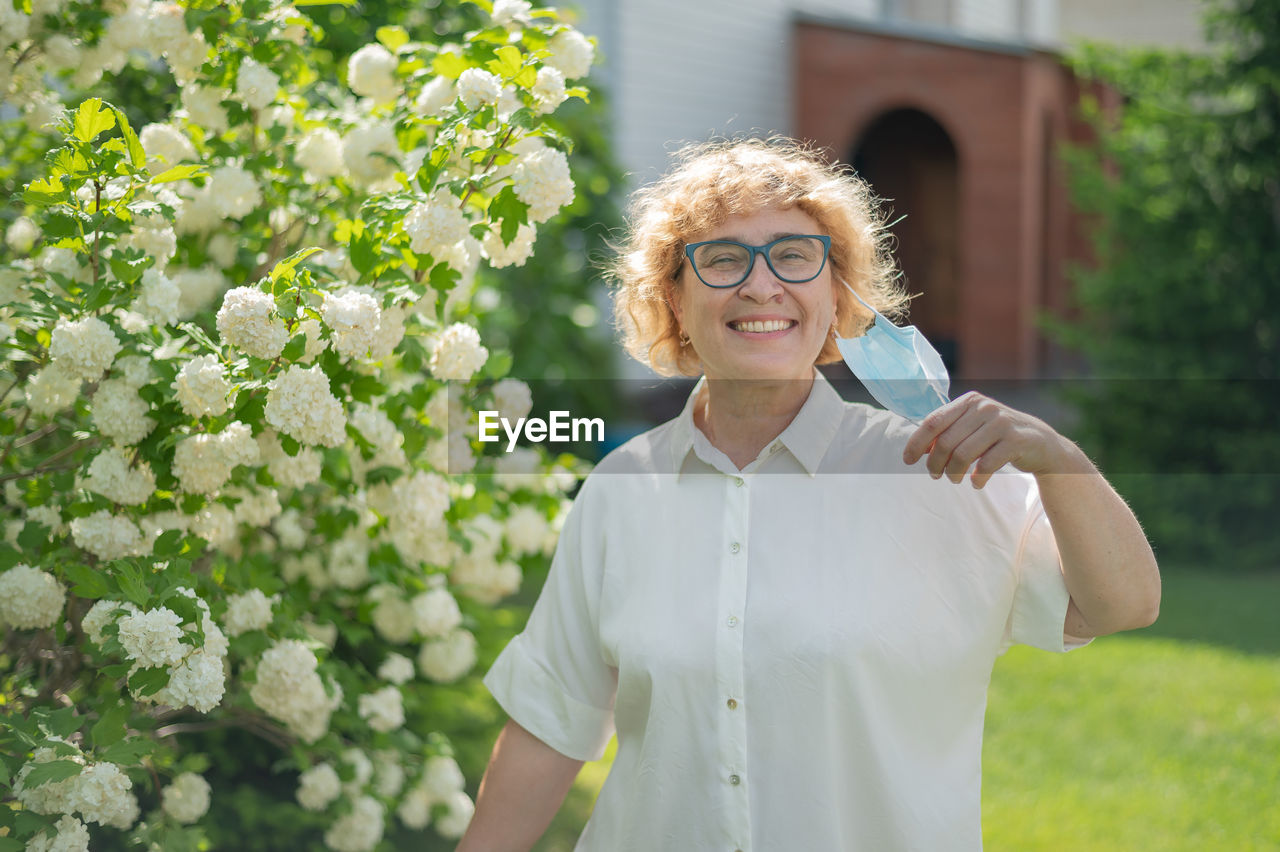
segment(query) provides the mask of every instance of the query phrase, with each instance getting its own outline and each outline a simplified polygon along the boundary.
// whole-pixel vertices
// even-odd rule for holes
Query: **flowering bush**
[[[434,711],[478,661],[477,632],[500,622],[490,609],[519,588],[523,568],[550,551],[572,473],[528,451],[488,458],[475,452],[472,411],[479,405],[528,413],[529,388],[504,376],[511,356],[490,352],[469,320],[483,315],[470,301],[478,264],[521,265],[531,252],[537,228],[575,198],[563,138],[548,121],[592,64],[593,45],[550,11],[519,0],[477,1],[489,18],[456,44],[416,42],[400,27],[384,27],[331,79],[323,75],[322,30],[302,11],[280,2],[0,0],[0,93],[26,126],[13,163],[40,166],[24,183],[0,262],[0,476],[5,494],[0,562],[0,746],[6,807],[0,809],[0,850],[142,845],[169,850],[208,848],[207,813],[249,791],[221,786],[202,735],[219,730],[261,739],[273,749],[278,774],[259,783],[291,785],[300,823],[338,852],[377,848],[393,814],[403,827],[459,837],[472,812],[463,777]],[[92,91],[139,66],[172,76],[179,96],[145,124]],[[288,817],[275,827],[274,848],[290,848]]]

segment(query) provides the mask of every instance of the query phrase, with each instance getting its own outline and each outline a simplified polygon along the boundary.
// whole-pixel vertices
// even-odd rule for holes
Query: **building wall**
[[[1202,33],[1201,17],[1206,6],[1204,0],[1058,0],[1060,27],[1059,44],[1068,45],[1081,39],[1100,40],[1129,45],[1180,47],[1193,50],[1203,49],[1205,45]]]

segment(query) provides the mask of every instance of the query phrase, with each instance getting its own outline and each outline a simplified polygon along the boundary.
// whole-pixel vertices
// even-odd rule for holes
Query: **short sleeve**
[[[1071,638],[1063,633],[1070,596],[1062,572],[1060,558],[1052,528],[1040,502],[1038,493],[1033,484],[1027,498],[1027,518],[1017,551],[1016,566],[1018,581],[1000,652],[1015,644],[1024,644],[1055,652],[1063,652],[1087,645],[1091,640]]]
[[[616,672],[602,657],[598,626],[604,547],[602,539],[603,524],[595,522],[589,477],[566,519],[548,577],[523,632],[508,643],[483,680],[487,688],[511,718],[550,747],[571,758],[595,761],[602,756],[614,729],[612,710],[617,682]]]

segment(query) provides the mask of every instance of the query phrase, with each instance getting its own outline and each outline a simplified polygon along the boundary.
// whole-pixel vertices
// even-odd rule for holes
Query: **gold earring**
[[[679,341],[681,346],[683,347],[690,346],[691,340],[685,331],[682,328],[679,334]]]

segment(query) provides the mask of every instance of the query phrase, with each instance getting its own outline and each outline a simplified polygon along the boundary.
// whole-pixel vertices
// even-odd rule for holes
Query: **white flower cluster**
[[[365,720],[374,731],[388,733],[401,727],[405,720],[402,694],[397,686],[391,685],[373,692],[362,694],[358,700],[358,713],[361,719]]]
[[[122,347],[115,334],[107,324],[98,318],[90,316],[75,321],[59,320],[52,333],[49,348],[50,358],[70,376],[89,381],[96,381],[101,378]]]
[[[513,190],[519,199],[529,205],[528,219],[534,223],[545,222],[574,200],[574,185],[565,153],[552,148],[542,148],[519,157],[512,179]]]
[[[459,679],[470,671],[477,661],[477,644],[474,635],[462,628],[457,628],[443,638],[425,642],[420,649],[418,660],[419,668],[424,676],[434,681],[442,683],[451,683]]]
[[[162,810],[179,823],[188,824],[196,822],[207,812],[210,802],[210,785],[201,775],[191,772],[185,772],[175,777],[171,783],[164,788],[162,795]]]
[[[410,237],[410,249],[416,253],[429,254],[439,260],[451,251],[455,245],[468,236],[469,223],[453,195],[445,190],[441,189],[435,191],[427,201],[415,205],[404,218],[405,233]]]
[[[162,123],[150,123],[143,127],[138,137],[147,156],[147,167],[154,173],[158,173],[185,160],[197,160],[197,153],[192,143],[184,133],[172,124]]]
[[[100,509],[87,516],[72,520],[70,526],[72,537],[76,545],[92,553],[101,560],[110,560],[143,554],[145,542],[139,529],[130,519],[112,514],[109,510]]]
[[[20,216],[10,225],[5,234],[5,242],[16,254],[25,254],[29,253],[40,235],[40,231],[34,222],[28,217]]]
[[[27,842],[26,852],[88,852],[90,837],[86,826],[78,819],[68,814],[63,814],[54,825],[55,833],[52,837],[46,833],[39,834]]]
[[[215,208],[223,218],[242,218],[257,208],[262,202],[261,188],[252,173],[237,164],[226,164],[211,170],[208,184]]]
[[[254,287],[242,286],[227,291],[216,317],[216,326],[219,333],[226,342],[243,350],[252,356],[267,359],[275,358],[280,354],[288,340],[288,332],[282,321],[272,317],[275,311],[274,301],[270,295]]]
[[[551,113],[567,99],[565,76],[558,68],[547,66],[540,69],[537,73],[535,83],[531,90],[535,100],[536,111],[541,114]]]
[[[470,819],[474,807],[464,792],[465,778],[453,757],[435,754],[426,761],[421,778],[404,796],[397,811],[397,816],[403,824],[412,829],[423,829],[429,824],[431,807],[437,803],[444,804],[448,810],[446,817],[436,826],[442,835],[452,838],[460,837]]]
[[[381,408],[361,403],[354,406],[350,418],[351,425],[375,448],[375,453],[367,462],[358,456],[352,456],[351,461],[354,469],[358,459],[361,467],[373,468],[386,466],[404,469],[408,464],[408,460],[403,449],[404,437],[390,418]]]
[[[594,60],[594,45],[580,32],[570,27],[560,31],[549,40],[547,48],[552,52],[546,63],[562,72],[567,79],[574,79],[586,76]]]
[[[180,316],[181,291],[178,285],[155,266],[144,271],[138,294],[129,307],[129,313],[135,315],[132,327],[126,326],[126,330],[135,331],[145,330],[148,325],[171,325],[176,323]],[[135,229],[132,235],[145,253],[158,259],[170,257],[176,249],[176,238],[171,227],[159,230]],[[164,248],[136,239],[139,235],[147,237],[160,236],[166,244]],[[136,322],[139,317],[143,322]]]
[[[345,441],[346,418],[341,403],[330,393],[329,378],[317,365],[307,369],[294,364],[269,383],[264,417],[272,427],[303,444],[336,447]]]
[[[237,74],[236,94],[249,110],[261,110],[273,102],[280,87],[280,77],[271,70],[252,59],[245,59],[241,64]]]
[[[301,447],[296,455],[290,456],[286,453],[276,433],[268,429],[259,434],[257,438],[261,459],[267,466],[268,471],[277,485],[286,488],[302,488],[319,480],[322,470],[322,457],[318,451],[310,447]]]
[[[395,56],[379,43],[369,43],[358,50],[348,59],[348,84],[355,93],[381,103],[393,101],[399,93],[399,88],[395,74],[398,62]]]
[[[180,319],[189,319],[203,310],[217,298],[221,296],[227,288],[227,280],[216,267],[210,266],[197,269],[183,269],[173,272],[172,279],[179,289],[179,309]],[[216,258],[215,250],[218,243],[218,237],[225,237],[225,234],[219,234],[210,241],[209,252]],[[234,247],[231,256],[216,261],[229,266],[233,265],[235,258]]]
[[[441,76],[435,76],[424,86],[414,102],[415,110],[418,114],[435,115],[454,103],[456,99],[456,87],[451,79]]]
[[[433,345],[429,363],[429,367],[434,377],[445,380],[467,381],[483,366],[488,357],[488,350],[480,344],[480,336],[475,328],[465,323],[455,323],[446,328],[436,338]]]
[[[433,588],[417,595],[411,601],[414,628],[421,635],[428,638],[440,638],[448,635],[462,623],[462,616],[457,602],[446,588]]]
[[[316,670],[318,663],[315,656],[305,644],[297,640],[286,639],[278,641],[263,654],[257,668],[257,678],[250,690],[250,697],[259,708],[285,724],[292,732],[308,743],[317,741],[328,730],[330,714],[341,704],[342,690],[336,683],[331,683],[333,695],[326,694],[325,686]]]
[[[183,490],[191,493],[212,494],[222,487],[230,477],[235,467],[241,465],[256,465],[259,461],[258,446],[248,426],[238,421],[234,421],[217,434],[201,433],[184,438],[175,448],[172,471],[179,481]]]
[[[34,751],[32,759],[20,769],[14,783],[14,796],[27,808],[36,813],[45,814],[68,814],[79,813],[84,821],[125,829],[129,828],[139,816],[138,802],[131,790],[132,782],[116,764],[106,762],[86,764],[78,775],[56,782],[48,782],[32,788],[27,788],[25,782],[36,765],[64,758],[51,748],[41,747]],[[84,762],[81,758],[75,757],[76,762]]]
[[[224,620],[227,635],[234,637],[253,630],[265,630],[272,621],[272,609],[279,596],[275,595],[268,597],[261,590],[254,588],[245,593],[230,595],[227,600],[227,609]]]
[[[316,811],[323,810],[338,797],[341,791],[341,782],[337,773],[330,764],[322,762],[311,767],[300,774],[296,796],[300,805],[307,810]]]
[[[313,178],[322,179],[340,176],[347,170],[343,160],[343,140],[332,128],[322,127],[308,132],[294,150],[297,161]]]
[[[491,14],[491,18],[494,24],[501,26],[509,26],[516,24],[528,25],[531,21],[531,3],[527,0],[495,0]]]
[[[510,245],[503,243],[500,231],[496,228],[487,233],[482,243],[482,253],[492,267],[501,268],[512,266],[522,267],[532,254],[537,231],[532,225],[520,225]]]
[[[217,416],[227,412],[231,385],[226,379],[224,369],[217,356],[210,354],[191,359],[184,364],[174,379],[173,388],[184,413],[191,417]]]
[[[495,383],[492,389],[494,405],[501,412],[502,416],[513,421],[527,416],[532,409],[532,393],[528,385],[519,379],[511,378],[505,378]]]
[[[376,300],[367,293],[348,288],[336,294],[325,293],[320,314],[333,333],[332,342],[335,351],[346,357],[364,357],[375,344],[379,335],[382,312]]]
[[[139,505],[145,503],[156,490],[156,481],[149,464],[143,460],[132,466],[129,458],[120,448],[110,447],[97,454],[90,464],[84,486],[88,490],[102,495],[113,502],[124,505]]]
[[[188,647],[181,642],[183,635],[181,616],[164,606],[148,611],[131,612],[118,620],[119,633],[118,637],[127,657],[142,667],[169,666],[181,661]]]
[[[457,83],[457,94],[467,108],[473,110],[485,105],[496,103],[502,91],[501,80],[491,72],[477,68],[467,68],[459,77]]]
[[[227,114],[221,103],[228,95],[226,91],[214,88],[196,85],[183,86],[181,93],[181,99],[188,121],[208,132],[218,134],[230,129]]]
[[[444,515],[449,506],[449,492],[448,481],[438,474],[416,471],[412,476],[399,478],[392,487],[392,499],[388,511],[389,528],[394,545],[405,559],[415,561],[438,558],[440,552],[439,544],[447,540],[444,525]]]
[[[52,415],[74,403],[79,396],[82,380],[57,362],[46,365],[30,377],[24,390],[27,405],[34,414],[45,416]]]
[[[361,795],[353,801],[351,811],[338,818],[325,833],[324,838],[325,844],[335,852],[369,852],[376,847],[381,840],[384,830],[385,808],[379,801],[371,796]]]
[[[390,584],[380,584],[369,590],[368,599],[374,603],[371,618],[374,628],[382,638],[391,643],[400,644],[408,642],[412,637],[414,630],[414,611],[411,605],[403,596],[399,588]]]
[[[62,614],[65,601],[65,587],[51,574],[26,564],[17,564],[0,575],[0,622],[13,629],[41,629],[54,626]]]
[[[366,186],[371,186],[392,176],[396,171],[401,154],[392,123],[387,119],[353,127],[343,139],[343,159],[347,169],[356,182]]]
[[[515,556],[546,552],[550,547],[554,547],[554,535],[550,525],[541,511],[530,505],[521,505],[512,510],[506,521],[505,534],[510,552]]]
[[[415,671],[412,660],[398,653],[393,652],[386,658],[377,671],[377,677],[397,685],[402,685],[413,679]]]
[[[151,406],[137,393],[143,381],[137,381],[136,377],[126,376],[113,378],[100,382],[90,404],[93,420],[100,433],[118,444],[126,446],[136,444],[148,435],[155,426],[155,420],[148,415]]]

